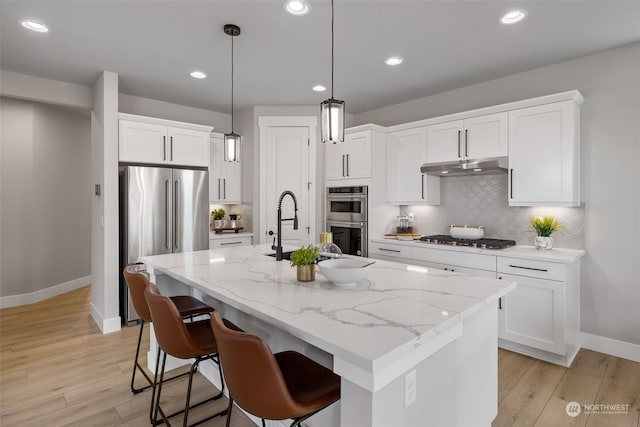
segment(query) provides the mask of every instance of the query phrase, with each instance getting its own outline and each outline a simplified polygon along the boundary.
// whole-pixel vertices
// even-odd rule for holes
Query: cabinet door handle
[[[219,178],[217,179],[218,183],[218,199],[221,199],[221,179]]]
[[[223,199],[227,200],[226,199],[226,178],[223,178]]]
[[[168,251],[169,248],[170,250],[168,236],[169,238],[169,184],[169,180],[165,180],[165,247]]]
[[[178,231],[179,220],[178,216],[179,212],[179,188],[181,184],[181,180],[176,180],[174,184],[175,185],[174,196],[174,247],[176,250],[179,249],[179,241],[178,243],[179,235],[179,229]]]
[[[163,135],[163,160],[167,161],[166,160],[166,136]]]
[[[240,244],[243,242],[239,241],[234,241],[236,242],[224,242],[220,243],[220,246],[231,245]]]
[[[379,250],[384,251],[398,253],[402,252],[400,250],[396,250],[383,248],[379,248]]]
[[[171,135],[170,140],[170,160],[173,161],[173,138]]]
[[[468,157],[468,129],[465,129],[465,157]]]
[[[530,270],[544,272],[548,272],[548,269],[542,269],[538,268],[528,267],[513,265],[509,264],[509,267],[514,268],[516,268]]]
[[[346,175],[347,177],[350,176],[349,171],[349,154],[347,154],[346,157]]]
[[[513,196],[513,169],[510,169],[510,197],[512,200]]]
[[[499,299],[499,310],[502,310],[503,309],[502,298],[501,296]]]
[[[458,134],[458,156],[460,159],[461,155],[461,132],[459,129]]]
[[[342,158],[342,175],[344,178],[345,174],[345,156],[343,153]]]
[[[425,175],[423,174],[421,174],[421,197],[424,201],[425,197],[425,193],[424,191],[425,183]]]

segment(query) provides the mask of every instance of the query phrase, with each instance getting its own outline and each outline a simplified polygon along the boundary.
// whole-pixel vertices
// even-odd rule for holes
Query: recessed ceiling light
[[[479,172],[483,170],[480,168],[474,168],[473,171],[475,172]]]
[[[29,19],[24,19],[26,20],[21,20],[20,23],[23,27],[36,32],[45,33],[49,31],[49,28],[45,25],[39,22]]]
[[[194,78],[199,79],[203,79],[207,77],[207,76],[204,72],[196,70],[196,71],[191,72],[190,75]]]
[[[296,16],[300,16],[308,14],[310,12],[311,8],[309,4],[306,0],[287,0],[284,5],[285,11],[292,15]]]
[[[450,172],[448,171],[441,171],[441,174],[447,174]]]
[[[385,60],[385,63],[390,66],[395,66],[401,64],[403,61],[404,60],[400,57],[396,56],[392,56]]]
[[[312,90],[318,92],[322,92],[326,90],[326,87],[322,85],[316,85],[312,87]]]
[[[527,17],[527,11],[523,10],[512,10],[503,15],[499,20],[500,23],[506,25],[513,24],[521,21]]]

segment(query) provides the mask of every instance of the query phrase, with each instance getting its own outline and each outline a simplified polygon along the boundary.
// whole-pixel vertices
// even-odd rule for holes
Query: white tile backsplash
[[[414,230],[425,235],[434,234],[448,234],[448,226],[452,224],[459,225],[482,225],[486,227],[485,236],[489,238],[511,239],[522,245],[533,245],[535,234],[529,223],[530,217],[537,216],[552,215],[560,222],[562,229],[553,234],[554,246],[566,248],[584,249],[584,207],[567,208],[555,207],[509,207],[507,197],[507,174],[503,175],[493,175],[441,178],[441,206],[400,206],[400,212],[414,212]]]

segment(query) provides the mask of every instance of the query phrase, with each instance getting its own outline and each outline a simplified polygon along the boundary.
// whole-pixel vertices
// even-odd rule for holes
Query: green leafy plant
[[[560,224],[551,216],[546,216],[544,217],[533,217],[530,221],[532,225],[538,236],[547,237],[551,236],[552,233],[560,229]]]
[[[320,252],[320,248],[316,246],[310,245],[306,247],[302,247],[291,254],[291,267],[296,266],[309,265],[314,263],[319,256]]]
[[[225,215],[225,211],[224,210],[220,208],[221,209],[216,209],[212,211],[211,212],[211,216],[213,216],[214,220],[219,220],[223,219]]]

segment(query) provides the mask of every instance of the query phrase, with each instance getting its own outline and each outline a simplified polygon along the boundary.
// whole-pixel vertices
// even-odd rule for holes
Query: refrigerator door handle
[[[165,247],[166,249],[170,249],[169,244],[169,205],[170,201],[169,194],[169,180],[165,180],[165,228],[164,226],[165,232]]]
[[[179,250],[179,241],[178,226],[179,220],[178,222],[179,200],[179,194],[180,180],[175,180],[174,201],[174,215],[173,213],[174,221],[174,246],[175,250]]]

